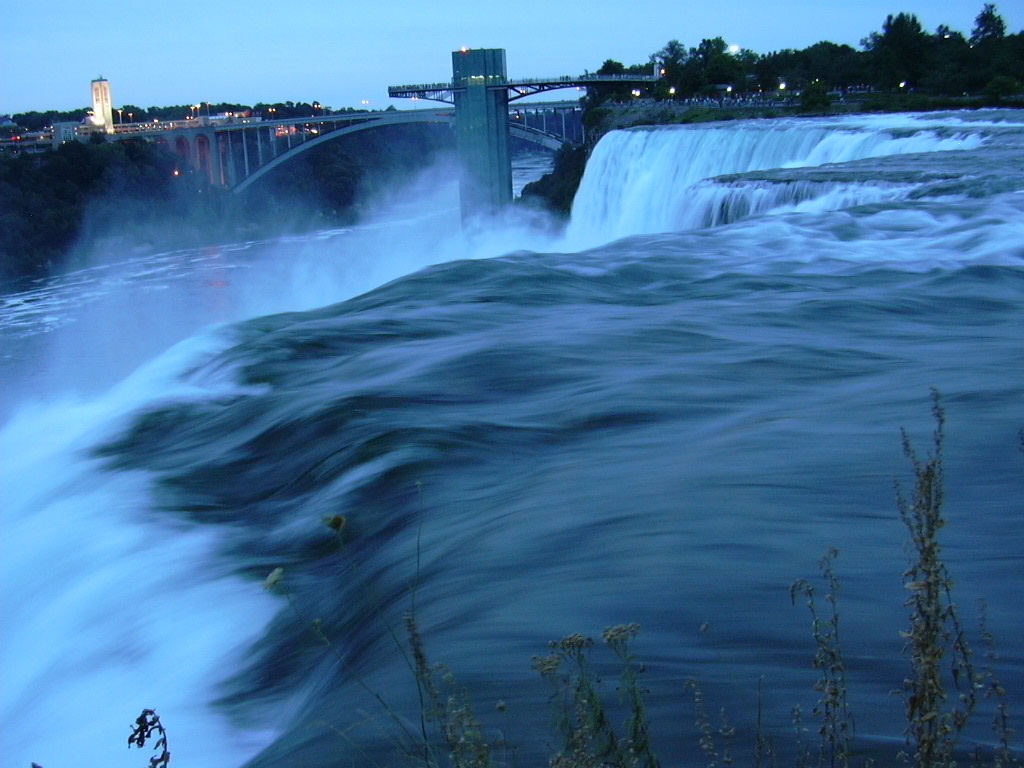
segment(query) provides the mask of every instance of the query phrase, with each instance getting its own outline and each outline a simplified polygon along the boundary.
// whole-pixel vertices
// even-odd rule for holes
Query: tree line
[[[94,231],[112,232],[111,223],[116,222],[142,231],[159,216],[209,224],[215,221],[224,196],[196,176],[179,172],[177,157],[156,145],[139,140],[106,143],[101,140],[94,143],[66,142],[52,152],[0,155],[0,283],[49,274],[73,261],[72,248],[84,238],[83,225],[88,211]]]
[[[436,125],[392,125],[316,145],[270,173],[239,196],[209,183],[204,174],[188,168],[176,154],[140,138],[107,143],[100,135],[89,142],[69,141],[52,151],[0,155],[0,291],[17,288],[21,281],[87,265],[96,249],[138,248],[174,249],[254,237],[266,237],[352,223],[362,201],[433,161],[451,142],[445,127]],[[110,246],[112,235],[121,243]]]
[[[996,100],[1024,91],[1024,31],[1008,35],[1005,23],[994,4],[986,3],[976,18],[969,36],[940,24],[933,33],[925,30],[914,13],[888,14],[880,31],[872,32],[861,40],[861,50],[827,41],[818,42],[802,50],[788,49],[762,54],[730,47],[722,37],[704,39],[691,49],[674,39],[650,56],[649,62],[627,66],[609,58],[597,72],[601,74],[649,74],[652,66],[660,69],[662,77],[653,87],[644,89],[644,95],[658,99],[682,99],[720,95],[725,89],[738,94],[777,92],[781,89],[801,90],[814,85],[841,92],[863,89],[918,91],[947,96],[986,95]],[[627,100],[635,95],[629,85],[597,85],[588,90],[591,103],[609,100]]]

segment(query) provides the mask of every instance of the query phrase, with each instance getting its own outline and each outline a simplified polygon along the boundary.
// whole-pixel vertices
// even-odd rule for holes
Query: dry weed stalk
[[[698,742],[701,750],[704,753],[708,768],[718,768],[718,766],[731,766],[734,762],[730,754],[731,740],[735,733],[735,729],[729,724],[724,707],[719,712],[719,726],[716,730],[712,724],[706,706],[703,691],[695,680],[689,680],[687,685],[691,690],[693,696],[696,713],[695,724],[700,734]],[[721,740],[721,752],[719,752],[719,746],[716,737]]]
[[[639,624],[608,627],[603,633],[603,639],[624,664],[620,685],[620,701],[628,707],[630,713],[625,725],[627,735],[621,738],[616,735],[598,688],[600,681],[590,665],[589,656],[596,643],[593,639],[577,633],[548,644],[554,653],[533,658],[533,666],[553,687],[555,723],[563,738],[564,747],[550,762],[551,768],[659,768],[659,762],[651,749],[643,690],[639,685],[639,675],[644,670],[629,648],[629,641],[639,633]]]
[[[757,701],[755,731],[755,741],[753,751],[753,759],[752,768],[763,768],[765,760],[773,767],[777,764],[772,740],[766,735],[763,720],[763,699],[762,694],[763,676],[758,679],[757,692]]]
[[[904,575],[906,587],[909,591],[910,626],[908,632],[902,632],[911,661],[911,674],[904,682],[908,738],[914,751],[913,760],[917,768],[952,765],[958,736],[966,726],[977,703],[978,678],[972,660],[972,652],[966,639],[952,595],[953,580],[941,557],[939,534],[946,523],[942,509],[944,497],[944,476],[942,458],[945,416],[938,391],[932,390],[932,411],[935,422],[932,453],[924,459],[919,458],[905,430],[901,433],[904,453],[911,463],[915,478],[914,491],[908,501],[897,483],[897,503],[901,518],[910,534],[911,565]],[[950,705],[944,669],[947,649],[949,653],[949,673],[958,692],[956,702]]]
[[[159,750],[159,754],[150,758],[149,763],[150,768],[168,768],[171,756],[166,732],[156,712],[151,709],[144,709],[136,720],[134,729],[128,739],[129,748],[134,745],[142,749],[155,732],[157,738],[153,745],[153,750]]]
[[[1011,739],[1014,731],[1010,724],[1009,710],[1007,702],[1008,694],[995,673],[995,665],[999,658],[995,648],[995,641],[987,623],[987,605],[983,599],[979,601],[979,633],[986,650],[986,663],[981,675],[986,698],[995,699],[996,705],[992,728],[998,739],[998,745],[992,756],[990,768],[1019,768],[1024,764],[1011,747]],[[974,763],[981,766],[983,762],[980,750],[976,750]]]
[[[465,689],[458,684],[453,673],[443,665],[430,665],[414,614],[406,615],[406,628],[411,644],[417,683],[429,706],[423,713],[425,721],[436,721],[448,752],[451,763],[456,768],[488,768],[492,765],[491,746],[486,739],[483,726],[475,715],[470,697]],[[440,764],[430,749],[429,742],[424,741],[424,764],[432,768]],[[442,686],[438,684],[438,677],[446,690],[442,692]]]
[[[793,583],[790,592],[794,605],[798,595],[803,595],[812,617],[812,632],[817,647],[812,666],[821,673],[814,689],[822,695],[813,712],[822,720],[818,731],[822,741],[819,750],[819,767],[827,764],[832,768],[847,768],[854,732],[854,722],[848,707],[845,666],[841,650],[837,596],[840,587],[833,567],[839,552],[831,547],[818,563],[828,588],[825,598],[830,607],[830,616],[824,619],[818,615],[813,586],[803,578]]]
[[[803,724],[803,713],[801,705],[797,704],[791,711],[796,757],[795,768],[807,768],[810,764],[810,748],[803,738],[807,730]]]
[[[629,647],[629,643],[639,632],[640,628],[638,624],[612,626],[604,630],[602,638],[607,646],[616,654],[623,666],[620,682],[620,701],[629,708],[629,716],[625,724],[627,733],[624,746],[626,753],[631,759],[630,765],[657,768],[659,763],[651,748],[648,722],[645,702],[643,696],[646,691],[640,686],[639,675],[644,671],[644,667]]]
[[[402,732],[406,744],[414,744],[419,741],[409,728],[405,720],[394,711],[380,693],[368,684],[325,632],[321,618],[310,619],[304,616],[287,587],[285,579],[285,570],[281,567],[275,567],[263,581],[263,587],[273,594],[283,595],[301,625],[306,625],[328,651],[350,675],[352,680],[362,689],[377,701],[382,711]],[[349,739],[345,733],[327,723],[320,723],[325,727],[341,735],[366,758],[371,759],[360,745]],[[391,625],[384,621],[392,637],[396,637]],[[404,650],[399,643],[399,650],[404,655]],[[406,658],[407,663],[411,666],[411,662]],[[335,527],[328,522],[329,527]],[[340,534],[340,528],[335,530]],[[396,738],[396,744],[401,743]]]

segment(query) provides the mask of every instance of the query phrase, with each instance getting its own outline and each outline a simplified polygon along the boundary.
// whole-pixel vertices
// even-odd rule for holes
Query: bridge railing
[[[616,74],[593,74],[589,73],[582,75],[567,75],[544,78],[523,78],[509,79],[499,84],[503,86],[514,87],[520,85],[541,85],[561,83],[569,85],[577,83],[622,82],[655,82],[660,78],[656,75]],[[459,87],[450,82],[442,82],[388,86],[389,95],[394,95],[406,92],[435,92],[452,90]]]
[[[439,83],[413,84],[407,85],[389,86],[389,92],[394,91],[429,91],[448,90],[453,87],[452,82],[443,82]]]
[[[520,85],[539,85],[559,83],[569,83],[567,84],[598,82],[654,82],[658,80],[658,76],[650,75],[613,74],[608,75],[602,74],[585,74],[578,76],[563,76],[547,78],[519,78],[509,81],[509,86]]]

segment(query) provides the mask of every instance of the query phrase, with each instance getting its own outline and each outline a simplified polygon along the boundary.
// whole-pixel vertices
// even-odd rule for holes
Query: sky
[[[705,38],[721,36],[728,42],[763,53],[784,48],[803,48],[821,40],[854,45],[881,26],[888,13],[913,12],[929,32],[944,23],[968,36],[983,3],[979,0],[775,0],[717,0],[711,3],[682,0],[576,0],[521,0],[496,4],[490,0],[382,0],[378,2],[342,0],[165,0],[161,3],[136,0],[50,0],[42,3],[9,3],[0,26],[0,114],[52,109],[69,110],[91,106],[90,80],[102,76],[110,81],[114,105],[162,106],[206,102],[259,103],[319,101],[332,107],[414,108],[413,102],[387,98],[388,85],[448,81],[451,76],[451,51],[461,48],[506,48],[509,77],[550,77],[594,71],[608,58],[628,64],[642,63],[673,38],[692,48]],[[995,3],[1010,33],[1024,27],[1024,1]]]

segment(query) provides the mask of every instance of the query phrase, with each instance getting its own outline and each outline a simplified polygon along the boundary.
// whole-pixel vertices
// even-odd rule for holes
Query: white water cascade
[[[984,140],[977,132],[956,132],[925,121],[911,121],[902,116],[882,115],[807,121],[797,119],[674,126],[610,132],[602,138],[590,158],[573,207],[567,239],[575,247],[588,247],[630,235],[674,231],[727,223],[742,215],[764,212],[780,206],[792,211],[797,204],[826,195],[839,207],[899,197],[899,189],[871,184],[852,184],[841,190],[834,184],[768,191],[765,184],[724,186],[700,182],[720,176],[779,168],[810,167],[890,155],[978,148]]]

